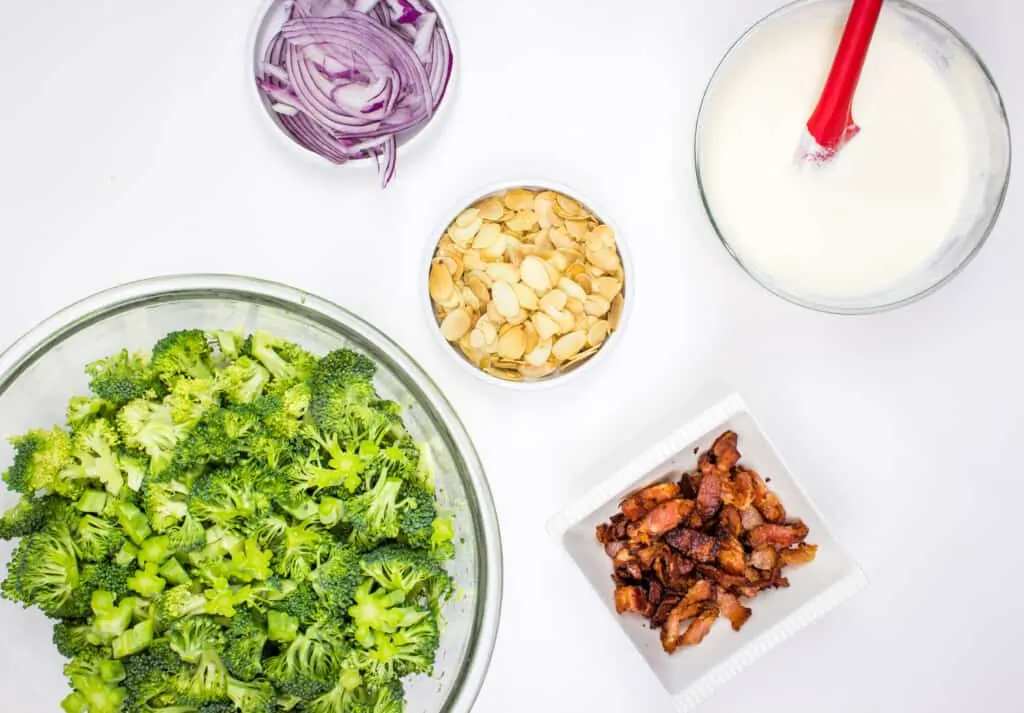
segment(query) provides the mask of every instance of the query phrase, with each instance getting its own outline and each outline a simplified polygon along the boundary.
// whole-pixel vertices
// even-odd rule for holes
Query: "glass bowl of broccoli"
[[[134,282],[95,295],[47,319],[0,356],[0,436],[11,439],[0,445],[0,562],[8,563],[0,590],[0,628],[7,641],[0,651],[0,687],[10,710],[76,713],[274,713],[468,713],[482,684],[496,639],[501,597],[501,550],[497,517],[481,463],[464,428],[436,385],[406,353],[372,326],[336,305],[282,285],[233,276],[195,274]]]

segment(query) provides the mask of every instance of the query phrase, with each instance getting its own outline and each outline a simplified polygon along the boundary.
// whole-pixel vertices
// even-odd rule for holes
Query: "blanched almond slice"
[[[558,361],[565,361],[573,357],[586,345],[587,339],[586,333],[582,331],[574,331],[560,338],[552,347],[552,354]]]
[[[609,226],[605,224],[601,224],[592,230],[589,237],[594,237],[602,241],[604,247],[612,248],[616,248],[616,242],[614,230]]]
[[[507,236],[503,233],[498,236],[496,241],[489,247],[484,249],[482,252],[485,259],[496,260],[502,256],[508,244]]]
[[[471,319],[469,313],[464,309],[457,309],[449,314],[444,320],[441,325],[441,331],[446,340],[450,342],[457,342],[469,331],[471,324]]]
[[[521,326],[517,326],[507,332],[499,339],[498,348],[498,352],[501,357],[505,359],[516,360],[521,359],[525,351],[526,339],[525,331]]]
[[[536,213],[540,227],[545,229],[550,228],[557,224],[556,221],[560,222],[558,217],[554,212],[553,208],[557,197],[552,192],[544,192],[536,196],[534,203],[534,212]]]
[[[524,189],[512,189],[504,196],[504,203],[507,208],[514,211],[520,211],[532,208],[534,203],[535,197],[533,193]]]
[[[533,313],[532,322],[541,341],[549,340],[558,333],[558,324],[548,315],[542,312]]]
[[[474,239],[478,232],[483,226],[482,220],[478,218],[468,225],[464,226],[453,225],[449,230],[449,234],[455,242],[461,245],[467,244]]]
[[[463,305],[469,308],[475,312],[478,312],[481,308],[480,300],[476,296],[472,289],[466,286],[460,292]]]
[[[524,283],[539,293],[544,293],[551,289],[552,283],[543,261],[539,257],[531,255],[525,258],[520,268],[521,278]]]
[[[466,284],[473,292],[482,305],[490,300],[489,281],[486,282],[478,276],[480,273],[475,273],[467,278]]]
[[[600,295],[590,295],[584,302],[584,308],[587,313],[598,317],[606,315],[611,307],[610,301]]]
[[[455,289],[451,274],[445,266],[439,261],[435,261],[432,266],[429,276],[429,289],[431,297],[436,301],[440,302],[450,299]]]
[[[577,319],[577,329],[579,328],[578,323],[578,317],[585,317],[584,304],[580,300],[573,298],[568,298],[566,305],[566,310],[573,314]]]
[[[561,276],[560,272],[555,267],[546,257],[542,263],[548,275],[550,283],[553,285],[557,284]]]
[[[494,303],[499,313],[507,319],[516,316],[520,309],[520,305],[517,296],[509,283],[501,281],[496,281],[491,289],[492,297]]]
[[[624,305],[622,295],[618,294],[612,301],[608,319],[612,331],[618,329]]]
[[[480,219],[480,211],[474,207],[466,210],[457,217],[454,222],[457,227],[464,228],[470,226]]]
[[[484,348],[495,346],[498,338],[498,331],[496,325],[485,316],[477,320],[476,329],[480,331],[484,339]]]
[[[565,225],[569,235],[577,241],[581,241],[585,239],[587,232],[587,225],[586,221],[578,220],[567,220]]]
[[[493,366],[485,367],[485,371],[495,377],[508,381],[522,381],[524,377],[520,371],[513,370],[509,368],[504,369]]]
[[[495,223],[487,223],[481,227],[475,236],[472,245],[473,249],[479,250],[483,250],[493,246],[498,239],[501,233],[501,227]]]
[[[525,352],[530,352],[536,347],[540,340],[536,329],[532,320],[527,320],[523,325],[525,337]]]
[[[511,220],[506,223],[507,228],[516,231],[525,232],[534,230],[538,225],[538,221],[536,213],[531,209],[521,211]]]
[[[604,342],[608,335],[609,327],[609,322],[602,320],[593,324],[588,331],[588,344],[595,347],[600,345]]]
[[[505,322],[505,318],[498,310],[496,305],[493,300],[488,303],[486,311],[486,315],[489,321],[496,325],[499,325]]]
[[[525,310],[532,312],[538,310],[539,302],[536,292],[527,285],[522,283],[514,283],[513,288],[520,303],[521,307]]]
[[[589,262],[596,267],[607,273],[611,273],[616,271],[621,267],[617,253],[614,249],[606,247],[596,251],[590,250],[586,250],[586,257]]]
[[[565,227],[553,227],[548,232],[551,241],[556,248],[570,248],[575,246],[576,242],[568,232]]]
[[[523,323],[530,318],[530,313],[520,308],[519,312],[508,320],[509,325],[519,325]]]
[[[487,340],[482,330],[475,328],[469,334],[469,346],[476,351],[481,351],[485,349],[487,345]]]
[[[564,277],[559,281],[558,286],[568,297],[573,298],[582,302],[587,298],[587,292],[578,284],[574,280]]]
[[[549,339],[544,339],[532,350],[525,355],[525,360],[528,364],[536,366],[541,365],[546,363],[550,357],[552,352],[552,341]]]
[[[579,314],[574,313],[575,319],[572,331],[582,331],[586,334],[589,330],[588,315],[587,315],[581,311]]]
[[[570,218],[582,215],[582,210],[580,204],[571,198],[562,194],[557,194],[555,210],[561,216]]]
[[[518,282],[520,278],[520,270],[516,267],[507,263],[492,263],[487,266],[487,274],[495,281],[502,281],[514,284]]]
[[[593,290],[610,301],[621,292],[623,285],[621,281],[613,277],[605,276],[593,280]]]
[[[466,270],[477,271],[481,271],[485,269],[486,265],[482,259],[478,251],[470,250],[465,253],[463,257],[464,266]]]
[[[538,365],[528,364],[521,367],[520,372],[525,379],[538,380],[546,377],[552,374],[558,368],[552,364],[542,363]]]
[[[594,291],[594,285],[592,277],[584,271],[574,276],[573,280],[583,289],[586,294]]]
[[[497,198],[489,198],[480,202],[477,207],[480,217],[488,221],[498,221],[503,216],[505,209],[501,201]]]
[[[570,262],[566,256],[561,252],[559,251],[552,254],[547,260],[555,269],[559,274],[565,271],[569,267]]]
[[[539,301],[539,308],[549,313],[563,309],[566,305],[567,297],[566,293],[561,290],[556,288],[546,293]]]
[[[559,333],[564,334],[573,331],[576,323],[575,316],[567,310],[563,310],[550,315],[559,327]]]

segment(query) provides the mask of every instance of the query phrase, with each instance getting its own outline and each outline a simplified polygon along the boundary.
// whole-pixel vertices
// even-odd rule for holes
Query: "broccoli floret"
[[[185,428],[172,418],[172,410],[169,406],[142,399],[136,399],[125,405],[117,415],[118,430],[123,438],[126,446],[146,453],[150,459],[150,473],[161,473],[172,461],[175,447],[185,434]]]
[[[153,620],[147,619],[118,636],[111,643],[111,648],[115,658],[123,658],[143,651],[153,643],[155,627]]]
[[[179,526],[167,531],[171,547],[177,554],[188,554],[201,550],[207,543],[207,533],[201,522],[197,519],[190,515],[186,515]]]
[[[286,387],[298,382],[306,381],[317,362],[315,357],[295,344],[265,332],[257,331],[252,334],[251,349],[252,355],[266,368],[277,382],[281,382]]]
[[[121,565],[113,561],[106,561],[97,563],[86,563],[81,568],[80,585],[75,598],[83,601],[83,607],[88,611],[88,607],[84,603],[91,600],[92,592],[101,591],[109,593],[115,597],[119,598],[128,594],[127,582],[132,573],[128,566]]]
[[[39,606],[48,615],[59,616],[65,606],[73,600],[80,582],[80,573],[73,539],[66,523],[58,522],[39,532],[34,533],[22,539],[14,551],[8,565],[8,576],[0,589],[4,598],[21,603],[27,607],[33,605]]]
[[[69,713],[118,713],[126,697],[126,690],[116,685],[107,682],[97,675],[76,674],[70,678],[74,691],[62,703],[62,708]]]
[[[162,387],[147,358],[141,354],[130,354],[126,349],[109,357],[92,362],[86,366],[86,372],[91,378],[89,388],[95,395],[117,407],[139,398],[156,398],[162,393]]]
[[[71,495],[61,476],[62,471],[72,462],[72,443],[69,434],[56,426],[50,430],[33,430],[22,436],[10,439],[16,454],[12,465],[3,475],[3,479],[10,490],[25,495],[31,495],[44,490]]]
[[[111,423],[103,419],[95,419],[75,433],[72,443],[73,462],[61,472],[61,476],[75,480],[89,479],[98,481],[103,484],[107,491],[116,496],[120,493],[125,481],[117,453],[119,438],[117,431]]]
[[[432,536],[434,531],[433,524],[437,516],[436,502],[432,494],[425,491],[417,485],[407,485],[402,490],[403,500],[399,515],[399,526],[401,539],[414,548],[430,549]]]
[[[172,685],[179,697],[179,702],[196,705],[222,701],[227,699],[228,673],[218,653],[211,650],[204,650],[200,655],[197,662],[191,668],[179,673]]]
[[[192,616],[178,620],[172,625],[167,633],[167,640],[171,648],[183,660],[190,663],[198,662],[203,652],[208,650],[219,651],[225,643],[225,631],[217,620],[209,616]]]
[[[262,673],[263,648],[267,640],[267,634],[255,611],[248,607],[240,607],[225,632],[225,643],[222,656],[225,666],[233,677],[242,681],[251,681]]]
[[[269,640],[277,642],[286,643],[294,640],[297,636],[300,624],[298,619],[286,613],[274,610],[270,610],[267,614],[267,636]]]
[[[370,549],[383,540],[396,538],[400,532],[400,520],[403,508],[402,494],[403,484],[402,480],[381,475],[370,489],[348,500],[346,504],[347,517],[352,526],[352,534],[350,539],[353,545],[362,550]]]
[[[450,581],[449,576],[434,559],[420,551],[394,545],[387,545],[364,555],[360,563],[362,572],[383,588],[393,591],[401,591],[409,602],[416,600],[425,593],[435,578],[446,582]]]
[[[431,549],[435,557],[441,561],[445,561],[453,559],[455,554],[455,544],[454,546],[455,531],[453,521],[449,516],[439,516],[434,519],[432,526],[432,533],[430,543]]]
[[[299,586],[292,592],[274,604],[275,609],[297,619],[303,628],[323,619],[328,615],[323,607],[323,603],[311,583],[305,582]]]
[[[265,661],[264,669],[267,677],[275,687],[286,694],[309,701],[329,691],[335,684],[345,652],[342,633],[329,625],[315,624],[303,631],[279,654]]]
[[[383,686],[374,690],[370,694],[370,702],[366,713],[402,713],[404,709],[405,703],[404,692],[402,686],[399,682],[392,682],[391,684]]]
[[[158,642],[141,652],[123,659],[125,678],[122,684],[127,692],[125,713],[140,711],[150,712],[150,704],[158,710],[175,702],[172,684],[179,674],[185,670],[185,665],[166,642]]]
[[[355,592],[355,604],[347,610],[355,625],[354,636],[356,641],[366,648],[373,645],[375,633],[393,633],[400,628],[411,626],[429,615],[426,611],[410,606],[400,606],[405,600],[404,592],[377,588],[373,580],[367,579]]]
[[[265,387],[270,379],[270,374],[264,367],[254,360],[244,355],[217,373],[217,389],[223,392],[228,401],[238,405],[251,403],[262,395]]]
[[[126,632],[130,627],[134,613],[135,601],[133,597],[125,597],[118,602],[114,594],[101,590],[92,592],[91,601],[91,607],[93,615],[91,626],[94,637],[104,643],[110,643],[118,636]]]
[[[0,539],[7,540],[24,537],[39,531],[48,523],[53,507],[63,501],[53,496],[38,497],[32,496],[24,496],[16,505],[0,515]]]
[[[212,379],[213,373],[211,366],[212,349],[205,333],[200,330],[184,330],[170,333],[158,341],[153,347],[152,360],[152,368],[164,383],[171,385],[183,376],[198,379]]]
[[[164,400],[164,404],[170,409],[170,415],[174,422],[184,427],[192,427],[207,410],[219,405],[218,399],[217,382],[212,379],[195,379],[181,378],[176,381],[171,388],[170,392]]]
[[[101,642],[94,634],[90,625],[84,620],[66,620],[55,623],[53,631],[53,642],[59,653],[66,658],[72,659],[80,656],[100,658],[103,650],[100,646]]]
[[[282,535],[275,545],[275,552],[277,559],[275,571],[279,574],[299,582],[308,578],[314,567],[325,557],[328,550],[330,537],[319,527],[319,522],[309,521],[286,527]]]
[[[177,525],[185,518],[188,513],[187,500],[190,487],[188,483],[173,479],[160,482],[146,482],[143,494],[143,505],[152,527],[155,531],[163,533]]]
[[[272,685],[265,681],[259,681],[245,682],[228,678],[227,695],[239,713],[273,713],[276,709],[276,693]]]
[[[336,545],[331,549],[329,558],[314,571],[311,582],[315,591],[335,616],[343,616],[355,602],[355,593],[364,578],[360,569],[360,559],[350,548],[340,545]]]
[[[133,591],[148,599],[152,599],[165,589],[167,580],[160,576],[159,571],[159,565],[154,562],[148,562],[143,569],[138,570],[128,579],[127,584],[128,588]]]
[[[269,511],[271,505],[270,500],[258,485],[258,481],[251,470],[241,468],[232,470],[224,469],[206,472],[197,479],[188,497],[188,509],[191,514],[201,520],[224,526],[228,526],[237,521],[245,520]]]
[[[317,448],[311,453],[309,459],[303,464],[290,470],[289,475],[292,481],[301,488],[318,492],[327,489],[343,488],[348,493],[356,492],[362,482],[361,475],[365,469],[365,463],[358,453],[345,451],[339,444],[336,437],[318,440],[318,444],[327,454],[326,468]]]
[[[79,520],[76,532],[76,552],[82,560],[97,562],[107,559],[117,552],[125,542],[125,537],[118,525],[104,518],[90,514],[86,514]]]
[[[125,484],[131,491],[135,493],[139,492],[146,477],[149,471],[149,460],[144,456],[122,452],[118,454],[119,463],[124,474]]]
[[[66,414],[66,426],[72,430],[77,430],[95,418],[108,418],[112,417],[117,407],[113,404],[101,398],[92,396],[75,396],[70,399]]]
[[[207,604],[207,600],[203,593],[197,593],[188,585],[178,585],[163,592],[155,602],[155,614],[158,622],[168,627],[174,622],[184,617],[203,613]]]
[[[333,688],[310,702],[305,709],[309,713],[370,713],[373,698],[362,685],[362,677],[356,668],[343,668]]]
[[[400,628],[392,634],[377,631],[373,633],[373,643],[361,656],[360,662],[370,682],[378,684],[396,681],[405,676],[415,674],[432,675],[435,656],[439,641],[439,633],[434,617],[426,616],[410,626]]]

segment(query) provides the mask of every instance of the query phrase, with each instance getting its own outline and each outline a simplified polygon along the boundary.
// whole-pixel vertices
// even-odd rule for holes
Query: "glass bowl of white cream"
[[[906,1],[890,0],[885,3],[857,91],[852,115],[861,131],[827,164],[811,164],[799,155],[801,138],[827,78],[850,8],[850,0],[799,0],[764,18],[739,39],[722,60],[705,93],[696,127],[695,158],[698,184],[713,227],[734,258],[759,283],[781,297],[805,307],[840,314],[871,313],[902,306],[933,292],[961,271],[982,246],[997,220],[1007,189],[1011,159],[1010,135],[1003,101],[986,66],[966,41],[941,19]]]

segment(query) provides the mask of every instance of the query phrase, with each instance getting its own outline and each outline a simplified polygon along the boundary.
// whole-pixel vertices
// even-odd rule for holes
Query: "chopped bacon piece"
[[[751,505],[754,499],[754,490],[753,481],[748,471],[741,470],[723,484],[722,498],[724,502],[741,510]]]
[[[631,495],[622,501],[620,505],[623,515],[632,522],[638,520],[660,504],[675,497],[679,492],[679,484],[672,482],[666,482],[649,486]]]
[[[719,611],[717,605],[710,605],[703,610],[691,623],[681,638],[680,643],[683,646],[694,646],[700,644],[708,634],[719,615]]]
[[[729,574],[713,566],[701,564],[696,567],[699,575],[727,589],[733,589],[740,587],[747,586],[750,582],[743,576]]]
[[[706,474],[702,479],[697,498],[697,510],[702,520],[707,521],[718,511],[722,503],[722,477],[717,473]]]
[[[641,540],[646,541],[659,537],[679,526],[688,515],[693,511],[695,504],[693,500],[677,499],[672,499],[657,506],[643,517],[639,527],[638,536]]]
[[[684,598],[673,608],[664,621],[662,628],[662,640],[663,648],[669,653],[673,653],[680,643],[683,622],[697,615],[705,605],[704,603],[711,599],[713,594],[711,584],[705,580],[701,580],[691,587]]]
[[[784,565],[805,564],[814,560],[817,552],[818,546],[801,543],[790,549],[785,549],[778,552],[779,557]]]
[[[650,620],[651,628],[661,628],[668,619],[669,615],[681,601],[679,597],[675,596],[666,596],[656,609]]]
[[[634,553],[643,570],[648,571],[652,569],[656,561],[665,553],[670,549],[663,543],[659,542],[639,549]]]
[[[711,451],[714,456],[718,470],[724,472],[728,472],[737,464],[740,459],[741,455],[737,448],[738,440],[738,435],[732,431],[727,431],[719,436],[712,445]]]
[[[751,505],[741,510],[741,523],[744,531],[753,529],[755,527],[764,523],[764,519],[760,512],[752,505]]]
[[[680,490],[680,496],[689,499],[695,499],[699,490],[701,476],[699,472],[684,475],[679,480]]]
[[[613,563],[615,570],[619,575],[630,579],[639,580],[643,577],[642,570],[634,552],[627,547],[622,549],[613,557]]]
[[[665,551],[654,561],[654,571],[663,584],[670,590],[681,592],[686,590],[689,585],[688,577],[695,567],[694,563],[671,549],[665,547]]]
[[[736,596],[730,593],[723,591],[719,591],[716,600],[722,615],[729,620],[734,631],[739,631],[749,618],[751,614],[751,609],[741,604]]]
[[[639,586],[619,586],[615,592],[615,603],[617,613],[635,612],[647,617],[654,613],[654,608],[649,601],[643,591]]]
[[[664,598],[664,589],[661,583],[656,578],[650,578],[648,581],[648,588],[647,597],[652,606],[656,607],[661,603]]]
[[[755,548],[749,559],[750,565],[758,570],[770,571],[775,567],[778,559],[778,552],[773,546],[766,544]]]
[[[801,520],[797,520],[792,523],[784,525],[772,524],[759,525],[748,532],[748,541],[751,547],[756,548],[767,543],[777,548],[788,548],[804,540],[809,532],[808,527]]]
[[[699,580],[692,585],[687,591],[682,601],[686,604],[692,604],[710,600],[714,593],[712,584],[707,580]]]
[[[598,541],[603,544],[606,544],[613,541],[612,530],[612,526],[606,523],[602,523],[597,526],[596,531],[596,537]]]
[[[786,519],[786,512],[778,498],[771,490],[766,492],[763,498],[754,501],[755,506],[763,516],[766,521],[770,523],[783,523]]]
[[[719,541],[719,548],[718,561],[720,566],[725,572],[738,575],[743,574],[746,566],[745,556],[745,552],[743,547],[739,540],[734,537],[730,537]]]
[[[611,541],[606,543],[604,548],[607,555],[614,559],[619,552],[627,546],[627,542],[623,541]]]
[[[719,544],[715,538],[693,529],[682,527],[674,530],[665,535],[664,541],[669,545],[697,562],[711,562],[715,560],[719,549]]]
[[[721,535],[737,538],[741,535],[744,529],[742,525],[742,516],[739,510],[732,504],[723,506],[719,513],[719,528]]]

